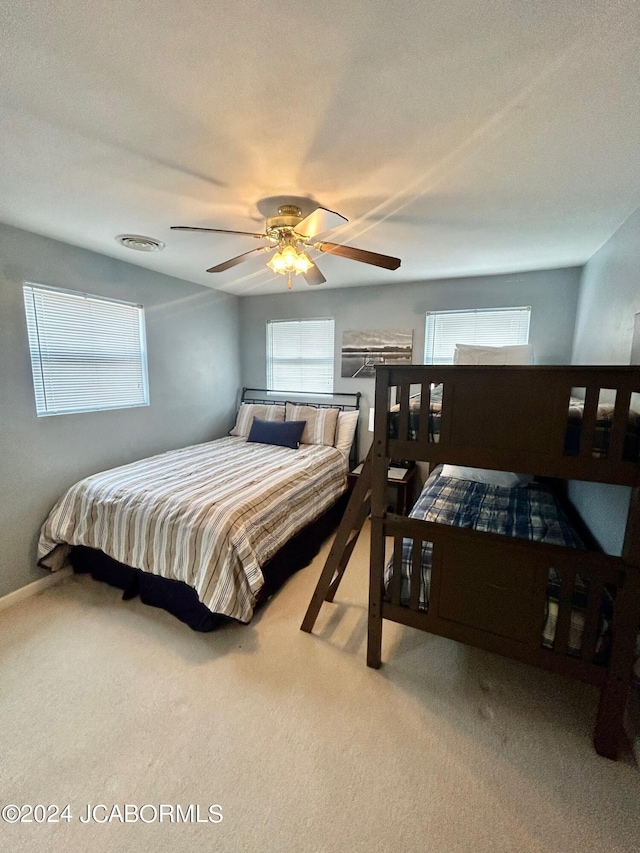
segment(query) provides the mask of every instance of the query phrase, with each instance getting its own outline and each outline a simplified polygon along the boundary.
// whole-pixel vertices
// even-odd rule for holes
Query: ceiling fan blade
[[[222,229],[198,227],[182,226],[171,226],[170,229],[173,230],[220,233],[231,234],[235,234],[249,236],[256,238],[265,238],[266,236],[264,233],[260,234],[257,233]]]
[[[302,273],[308,285],[319,285],[325,283],[326,279],[322,273],[316,265],[312,265],[307,271]]]
[[[300,235],[308,239],[328,230],[335,228],[344,223],[349,222],[346,218],[337,213],[321,207],[318,207],[295,227],[295,232]]]
[[[399,268],[401,264],[401,260],[397,258],[376,253],[345,245],[328,242],[321,242],[313,244],[313,248],[317,249],[322,252],[333,254],[365,263],[391,270]]]
[[[206,270],[208,273],[216,273],[223,272],[247,260],[249,255],[265,251],[271,251],[276,247],[262,246],[244,253]]]

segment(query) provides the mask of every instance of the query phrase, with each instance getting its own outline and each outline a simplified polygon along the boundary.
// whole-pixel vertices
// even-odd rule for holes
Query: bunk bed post
[[[384,565],[384,530],[381,523],[375,524],[372,518],[370,564],[370,581],[368,623],[367,666],[377,669],[381,666],[382,620],[382,573]]]
[[[383,585],[384,581],[385,533],[384,525],[387,473],[389,462],[387,454],[387,413],[389,405],[389,367],[376,367],[374,439],[372,450],[371,533],[367,658],[367,666],[378,669],[381,664]]]
[[[624,734],[624,714],[629,690],[631,674],[630,668],[640,620],[640,490],[637,486],[632,492],[623,547],[624,573],[623,583],[619,586],[615,604],[611,656],[607,681],[602,688],[593,742],[596,750],[602,756],[616,760],[620,743]]]

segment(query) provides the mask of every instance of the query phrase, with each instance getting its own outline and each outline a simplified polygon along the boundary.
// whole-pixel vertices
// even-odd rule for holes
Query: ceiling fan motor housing
[[[271,217],[266,220],[266,233],[271,237],[278,239],[283,236],[288,236],[303,219],[301,209],[293,205],[284,205],[278,208],[278,215]]]

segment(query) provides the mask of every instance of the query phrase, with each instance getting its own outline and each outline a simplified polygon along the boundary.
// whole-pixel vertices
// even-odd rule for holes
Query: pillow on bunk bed
[[[432,412],[437,412],[441,410],[443,394],[443,387],[441,382],[439,385],[431,384],[429,393],[430,399],[430,408]],[[421,391],[410,395],[409,400],[409,411],[418,414],[421,404]],[[396,403],[390,407],[389,411],[393,413],[399,412],[400,408],[400,403]]]
[[[443,387],[442,383],[435,384],[431,383],[429,391],[430,403],[432,406],[436,404],[441,404],[443,395]],[[410,395],[409,402],[410,409],[420,409],[422,392],[418,392]],[[399,410],[399,404],[395,404],[391,409],[391,411],[395,411]]]
[[[442,383],[435,385],[431,383],[430,392],[430,401],[432,405],[437,403],[440,404],[442,403],[443,389]],[[420,399],[420,394],[414,396],[416,396]]]
[[[479,346],[463,344],[456,344],[454,355],[454,365],[530,365],[534,363],[534,353],[532,344],[504,346]]]
[[[251,442],[267,444],[295,449],[299,448],[300,441],[305,425],[305,421],[288,421],[284,422],[262,420],[254,416],[247,442]]]
[[[349,456],[358,423],[359,415],[359,410],[346,412],[340,411],[338,415],[335,442],[335,447],[347,457]]]
[[[441,476],[449,477],[455,479],[459,479],[507,488],[513,488],[527,485],[533,481],[533,476],[518,473],[444,464],[441,472]]]
[[[336,435],[336,428],[339,410],[334,408],[325,408],[286,402],[286,410],[285,421],[305,421],[306,425],[301,438],[301,444],[314,444],[328,446],[334,446]]]
[[[283,422],[285,419],[285,407],[280,405],[256,404],[242,403],[238,411],[235,425],[229,434],[233,436],[248,437],[254,417],[267,421],[276,421]]]

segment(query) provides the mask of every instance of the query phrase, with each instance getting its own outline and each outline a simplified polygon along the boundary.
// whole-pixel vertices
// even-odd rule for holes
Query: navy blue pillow
[[[247,441],[268,444],[296,449],[299,447],[300,440],[307,421],[289,421],[283,422],[262,420],[254,417]]]

